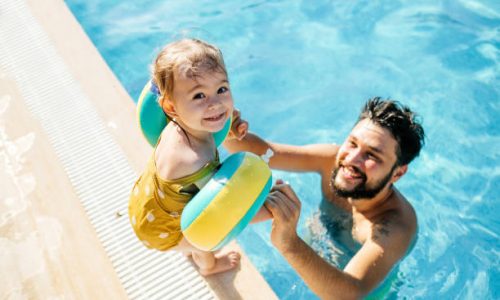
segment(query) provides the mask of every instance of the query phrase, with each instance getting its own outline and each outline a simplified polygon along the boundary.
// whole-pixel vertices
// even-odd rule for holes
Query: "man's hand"
[[[271,241],[278,250],[283,253],[291,249],[299,239],[296,232],[296,229],[300,214],[301,205],[300,201],[292,188],[281,180],[277,180],[266,200],[265,204],[266,208],[270,211],[273,216],[273,219],[271,233]]]
[[[234,139],[241,140],[245,137],[248,132],[249,125],[247,121],[243,120],[241,117],[241,113],[236,107],[233,111],[232,122],[230,131],[228,135],[229,140],[230,139]]]

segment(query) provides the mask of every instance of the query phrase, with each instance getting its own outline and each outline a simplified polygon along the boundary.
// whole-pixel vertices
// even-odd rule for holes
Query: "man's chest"
[[[353,219],[351,233],[355,241],[361,244],[363,244],[366,240],[370,238],[372,233],[372,222],[368,220],[363,217],[358,217],[360,216],[353,215]]]
[[[367,219],[361,214],[352,212],[352,206],[348,203],[346,199],[338,197],[333,191],[330,184],[330,179],[323,177],[322,182],[322,191],[325,199],[326,199],[333,205],[338,208],[335,212],[331,214],[334,223],[338,224],[337,228],[341,228],[342,233],[338,234],[343,237],[344,241],[350,239],[357,243],[362,244],[371,237],[372,233],[373,225],[372,221]]]

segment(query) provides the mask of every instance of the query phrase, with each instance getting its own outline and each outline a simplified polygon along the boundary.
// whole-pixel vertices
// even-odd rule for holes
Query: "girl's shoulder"
[[[184,177],[194,173],[203,167],[212,158],[206,154],[209,153],[215,153],[215,149],[209,150],[202,147],[194,147],[182,137],[172,134],[164,135],[163,134],[155,149],[155,157],[156,169],[161,178],[168,180],[172,180]]]

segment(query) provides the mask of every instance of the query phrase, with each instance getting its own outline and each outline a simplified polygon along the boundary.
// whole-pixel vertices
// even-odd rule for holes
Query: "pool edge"
[[[125,154],[128,162],[135,172],[140,172],[150,154],[151,149],[136,126],[135,109],[133,102],[86,35],[63,1],[57,0],[38,1],[28,0],[27,4],[33,15],[46,33],[62,59],[86,96],[90,101],[115,142]],[[210,277],[205,280],[219,299],[272,299],[277,297],[266,282],[245,256],[243,255],[241,268],[237,271]],[[95,288],[99,286],[99,278],[87,278],[93,282],[90,286]],[[118,295],[123,293],[123,288],[115,284],[112,289],[116,289]],[[231,243],[230,248],[243,252],[236,243]],[[105,255],[103,247],[95,246],[103,251],[99,255]],[[118,276],[108,272],[107,276]]]

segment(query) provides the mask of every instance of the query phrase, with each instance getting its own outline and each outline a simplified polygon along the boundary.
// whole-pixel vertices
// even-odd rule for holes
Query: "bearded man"
[[[315,252],[297,233],[296,229],[301,207],[300,201],[290,185],[278,180],[272,189],[265,204],[273,216],[271,235],[271,242],[301,277],[310,289],[322,299],[359,299],[369,294],[382,283],[391,270],[410,250],[415,240],[417,229],[417,219],[413,207],[394,185],[407,171],[409,163],[418,155],[424,143],[424,130],[410,109],[393,100],[383,100],[377,97],[367,101],[355,125],[342,145],[320,144],[297,146],[268,142],[251,133],[246,134],[241,140],[233,139],[224,144],[229,151],[250,151],[260,155],[273,153],[269,161],[272,168],[297,172],[318,172],[321,176],[321,187],[328,207],[321,217],[332,223],[343,221],[344,226],[337,226],[337,235],[351,241],[358,246],[343,269],[338,268]],[[236,114],[234,127],[246,132],[248,124]]]

